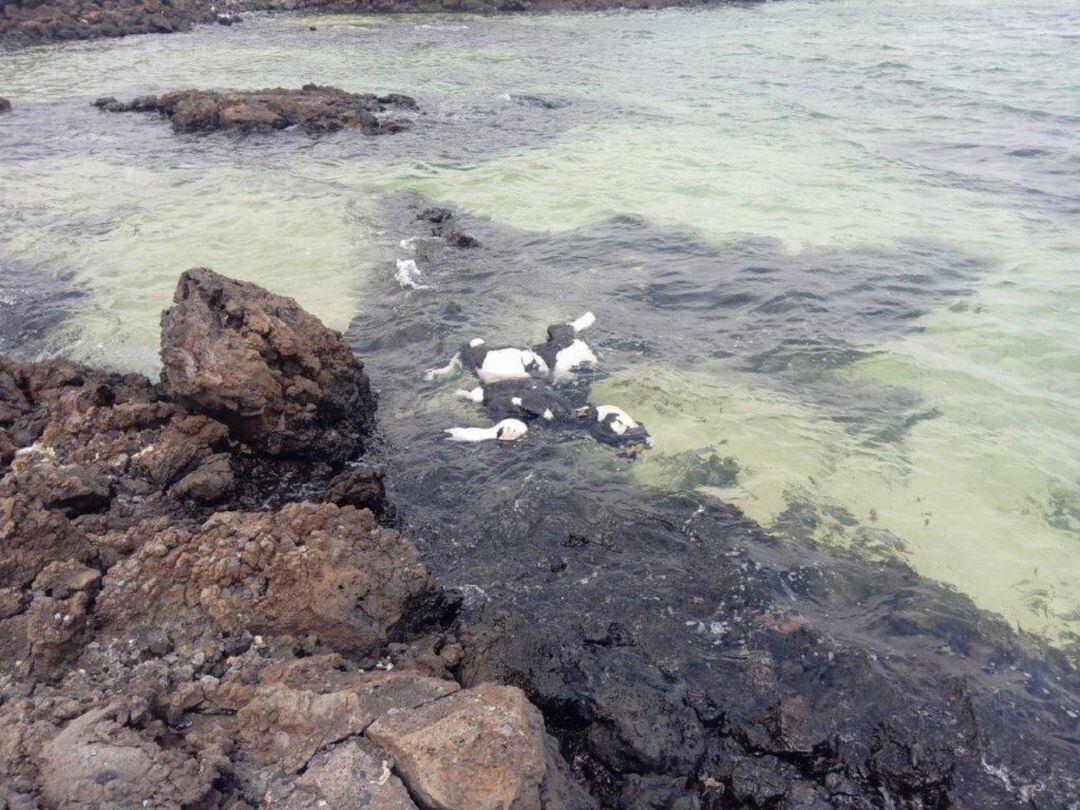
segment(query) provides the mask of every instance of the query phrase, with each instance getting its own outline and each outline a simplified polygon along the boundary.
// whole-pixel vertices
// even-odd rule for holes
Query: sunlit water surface
[[[16,105],[0,124],[0,349],[28,355],[59,351],[90,362],[154,372],[158,321],[181,269],[202,264],[294,295],[331,325],[344,329],[358,315],[389,317],[400,338],[384,357],[370,340],[366,351],[398,443],[442,448],[438,427],[482,418],[419,378],[436,353],[478,333],[518,343],[540,337],[544,324],[594,309],[604,368],[592,398],[620,404],[648,425],[656,447],[630,470],[639,483],[713,491],[777,532],[906,560],[919,571],[953,586],[1021,628],[1068,646],[1080,629],[1080,7],[1070,0],[1006,2],[873,1],[525,18],[267,18],[180,35],[84,43],[0,55],[0,92]],[[123,97],[175,88],[296,86],[307,81],[416,95],[424,109],[413,132],[394,136],[177,136],[154,117],[103,114],[87,103],[99,94]],[[486,244],[468,258],[438,254],[419,261],[432,289],[402,291],[393,280],[399,240],[420,232],[406,209],[424,198],[457,207]],[[606,452],[584,441],[558,444],[564,461]]]

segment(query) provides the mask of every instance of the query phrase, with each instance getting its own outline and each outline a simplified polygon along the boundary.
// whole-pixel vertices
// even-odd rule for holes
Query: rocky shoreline
[[[1071,807],[1080,785],[1069,757],[1076,673],[1052,658],[1031,658],[1010,631],[897,565],[868,565],[777,544],[730,507],[644,491],[619,509],[582,502],[552,481],[520,494],[506,525],[480,527],[491,538],[516,538],[491,565],[544,570],[544,599],[508,610],[505,601],[442,588],[416,547],[399,531],[372,456],[376,403],[365,368],[345,342],[292,300],[201,268],[184,273],[162,322],[162,380],[96,371],[64,360],[0,365],[0,807],[178,807],[583,808],[992,807]],[[683,598],[672,586],[634,575],[629,596],[612,579],[603,605],[565,577],[569,564],[636,570],[649,556],[709,571],[677,614],[656,613],[648,599]],[[681,616],[698,612],[708,633],[739,633],[742,642],[705,657],[685,645]],[[887,625],[848,626],[873,595],[892,594]],[[553,542],[564,555],[547,564]]]
[[[162,323],[162,381],[95,371],[66,361],[0,362],[0,533],[0,806],[14,810],[36,807],[416,807],[588,807],[590,799],[572,781],[543,720],[519,689],[491,684],[464,689],[450,675],[464,653],[449,628],[460,597],[439,587],[409,541],[375,519],[386,511],[380,472],[357,462],[371,436],[375,403],[363,366],[339,337],[288,299],[200,268],[184,274]]]
[[[547,12],[710,5],[740,0],[10,0],[0,7],[0,44],[17,47],[66,41],[92,39],[151,33],[172,33],[190,30],[194,25],[218,22],[227,26],[241,21],[243,13],[258,11],[320,13],[542,13]]]

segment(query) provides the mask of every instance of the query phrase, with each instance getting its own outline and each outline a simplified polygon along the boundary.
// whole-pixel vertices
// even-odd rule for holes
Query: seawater
[[[712,491],[791,541],[837,544],[868,556],[892,556],[970,596],[1017,627],[1068,647],[1080,632],[1080,21],[1075,2],[855,1],[531,17],[254,17],[234,28],[43,47],[0,55],[0,92],[16,105],[0,122],[0,319],[16,325],[0,348],[24,356],[57,353],[125,369],[155,372],[158,317],[181,269],[202,264],[286,292],[337,328],[391,306],[409,360],[381,380],[378,345],[365,358],[384,391],[384,416],[416,451],[443,439],[430,425],[481,418],[419,380],[437,348],[480,333],[518,343],[539,338],[545,323],[596,311],[594,338],[605,365],[592,398],[622,406],[649,427],[656,447],[627,470],[641,484]],[[295,86],[310,80],[356,90],[415,94],[424,112],[411,133],[370,139],[357,135],[177,136],[153,116],[104,114],[88,105],[98,95],[130,96],[179,88]],[[467,277],[441,277],[438,256],[422,268],[430,289],[403,290],[393,281],[400,241],[420,232],[404,210],[416,200],[452,205],[484,232]],[[558,449],[567,457],[605,452],[580,443]],[[411,429],[410,412],[426,409],[437,416]]]

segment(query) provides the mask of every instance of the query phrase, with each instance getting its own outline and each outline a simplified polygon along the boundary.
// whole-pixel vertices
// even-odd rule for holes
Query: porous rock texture
[[[183,273],[172,306],[162,317],[162,386],[169,395],[216,416],[229,427],[233,437],[268,455],[346,460],[362,452],[364,436],[370,432],[375,402],[362,365],[342,339],[290,298],[268,292],[256,285],[227,278],[204,267]]]
[[[424,803],[425,807],[590,807],[591,802],[572,780],[539,715],[519,690],[507,688],[492,702],[488,685],[463,691],[451,674],[462,649],[449,627],[458,600],[438,586],[410,543],[397,531],[380,525],[368,505],[382,511],[381,475],[360,465],[287,456],[303,440],[326,447],[340,440],[349,448],[338,455],[355,462],[375,406],[361,366],[339,337],[289,300],[201,269],[184,275],[163,331],[163,350],[175,389],[138,376],[101,373],[63,360],[31,363],[0,359],[0,806],[8,810],[39,808],[416,808],[414,789],[454,770],[477,791],[466,803]],[[416,716],[416,728],[446,700],[448,715],[479,701],[498,707],[499,727],[478,721],[466,752],[459,737],[433,738],[425,765],[404,767],[368,730],[386,719]],[[536,805],[539,790],[568,801]],[[245,399],[244,382],[259,387],[256,400]],[[507,748],[504,728],[512,729],[517,744]]]
[[[547,806],[569,807],[575,799],[562,779],[553,779],[549,761],[555,755],[545,743],[544,722],[539,712],[517,688],[486,683],[439,700],[384,715],[370,726],[367,735],[394,755],[403,777],[417,797],[427,806],[456,810],[496,810],[509,807],[534,810]]]
[[[52,42],[147,33],[169,33],[190,30],[193,24],[212,21],[216,15],[212,9],[213,3],[205,0],[8,0],[0,9],[0,44],[31,45]]]
[[[333,87],[306,84],[300,90],[279,88],[249,91],[230,91],[218,92],[192,89],[172,92],[158,96],[145,96],[123,103],[112,97],[98,98],[94,105],[108,112],[155,112],[170,120],[175,132],[211,132],[221,130],[236,130],[244,132],[273,131],[297,125],[312,134],[354,127],[369,135],[400,131],[411,127],[411,121],[399,115],[386,115],[390,112],[416,109],[416,100],[401,94],[377,95],[352,93]]]

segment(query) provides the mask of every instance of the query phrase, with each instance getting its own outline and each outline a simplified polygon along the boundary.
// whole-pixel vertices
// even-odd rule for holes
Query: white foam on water
[[[420,281],[422,274],[414,259],[398,259],[396,262],[396,268],[395,279],[401,287],[419,290],[425,290],[432,289],[432,286],[423,284]]]

